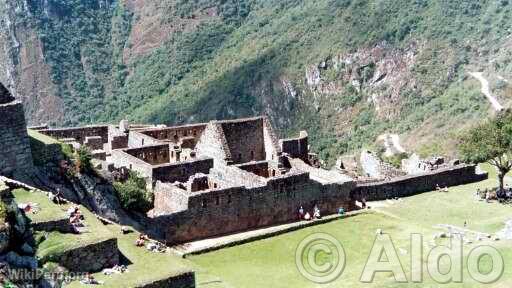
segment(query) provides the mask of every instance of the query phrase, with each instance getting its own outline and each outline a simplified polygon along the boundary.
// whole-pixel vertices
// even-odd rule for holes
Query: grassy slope
[[[425,274],[425,283],[416,285],[408,284],[399,285],[393,282],[388,273],[379,273],[373,285],[364,285],[358,281],[375,238],[375,230],[380,229],[391,236],[396,248],[402,248],[409,252],[409,238],[411,233],[420,233],[424,235],[424,241],[428,243],[438,231],[432,227],[436,224],[450,224],[461,227],[466,219],[470,229],[491,233],[499,231],[510,214],[510,207],[497,204],[489,204],[473,201],[473,193],[478,188],[495,186],[497,181],[493,178],[483,182],[451,188],[449,193],[432,192],[404,199],[400,202],[386,208],[379,208],[385,215],[376,212],[358,216],[260,241],[191,258],[198,266],[198,279],[199,287],[351,287],[439,287]],[[298,273],[295,264],[295,250],[299,242],[306,237],[317,232],[329,233],[341,241],[347,254],[347,267],[341,278],[327,285],[319,285],[309,282]],[[505,274],[501,280],[491,285],[483,285],[468,279],[468,273],[464,272],[464,284],[450,284],[441,287],[507,287],[512,281],[512,273],[505,268]],[[506,267],[512,264],[512,249],[508,241],[491,243],[503,254]],[[398,254],[407,276],[410,271],[409,255]],[[222,279],[220,283],[210,284],[211,279],[215,279],[215,275]],[[489,265],[488,260],[483,260],[482,267]],[[465,246],[470,248],[475,246]]]

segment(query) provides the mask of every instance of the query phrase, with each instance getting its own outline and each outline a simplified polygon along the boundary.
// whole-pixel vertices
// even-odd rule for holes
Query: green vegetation
[[[400,168],[402,164],[402,160],[409,158],[409,155],[406,153],[401,153],[388,157],[384,156],[382,160],[387,163],[391,164],[394,167],[398,169]]]
[[[58,232],[47,233],[45,232],[37,232],[36,239],[39,239],[38,244],[37,257],[41,260],[43,264],[49,261],[54,261],[55,257],[60,254],[71,249],[106,240],[112,238],[110,231],[90,212],[82,206],[80,209],[85,218],[84,222],[88,232],[80,234],[66,234]],[[72,205],[57,205],[50,201],[48,197],[42,192],[31,192],[24,189],[17,189],[12,192],[17,203],[37,203],[39,210],[35,213],[27,213],[27,217],[34,223],[52,221],[56,220],[67,219],[66,211]]]
[[[37,203],[40,209],[35,213],[27,213],[27,217],[34,223],[51,221],[63,219],[67,218],[65,211],[66,208],[63,206],[58,206],[51,202],[47,196],[41,192],[31,192],[24,189],[16,189],[12,192],[18,204],[19,203]]]
[[[496,117],[473,128],[461,137],[459,148],[464,161],[475,163],[479,163],[486,162],[495,167],[498,172],[499,186],[500,190],[504,189],[504,176],[512,170],[512,112],[507,111],[500,113]]]
[[[91,163],[92,159],[91,150],[84,145],[82,145],[79,149],[75,151],[74,160],[75,167],[77,173],[84,173],[93,171],[93,168]]]
[[[318,285],[303,278],[298,272],[295,262],[295,249],[302,240],[313,233],[327,233],[340,240],[346,253],[347,261],[345,271],[339,279],[324,286],[327,287],[439,287],[424,269],[424,282],[420,284],[405,283],[401,284],[396,283],[389,273],[378,273],[373,284],[360,283],[359,280],[375,238],[377,228],[390,235],[396,249],[401,249],[408,253],[397,253],[407,277],[410,277],[410,233],[421,233],[425,242],[424,253],[428,254],[431,248],[428,244],[434,235],[446,231],[435,229],[433,225],[446,224],[462,227],[467,220],[469,229],[493,234],[504,227],[504,223],[509,217],[510,206],[497,203],[476,202],[473,197],[476,189],[490,188],[496,185],[495,177],[482,182],[450,188],[448,193],[432,192],[403,199],[393,204],[378,208],[373,208],[373,212],[298,231],[268,239],[189,258],[197,265],[199,287],[211,287],[207,283],[218,283],[212,287],[318,287]],[[496,248],[503,255],[505,266],[512,265],[512,251],[509,240],[505,242],[484,242]],[[443,285],[443,287],[483,287],[481,283],[471,280],[464,266],[464,284],[454,283]],[[506,271],[503,277],[496,283],[488,287],[501,287],[512,280],[512,273]],[[481,242],[463,246],[466,253]],[[492,167],[485,165],[484,169],[494,174]],[[488,263],[484,260],[481,265],[485,268]],[[443,258],[441,265],[449,264]]]
[[[109,276],[104,275],[101,273],[94,274],[95,279],[106,282],[100,287],[111,288],[137,287],[140,285],[178,275],[185,272],[191,271],[191,263],[175,255],[167,253],[158,253],[150,252],[144,248],[134,246],[134,244],[139,235],[138,233],[122,234],[118,225],[109,225],[107,228],[113,236],[118,239],[118,245],[120,252],[132,263],[127,266],[129,272],[120,275],[116,274]],[[74,282],[66,286],[70,288],[83,287],[82,283]]]
[[[147,212],[153,208],[153,203],[152,194],[146,190],[146,183],[145,179],[140,177],[138,173],[130,170],[129,175],[127,180],[123,182],[115,182],[114,187],[117,193],[119,199],[124,209],[128,210],[132,210],[142,212]]]
[[[502,48],[511,28],[512,5],[507,1],[450,1],[280,0],[215,1],[165,0],[159,2],[159,11],[147,11],[148,15],[161,14],[164,20],[156,24],[172,28],[165,41],[141,54],[128,55],[127,50],[138,44],[130,36],[136,24],[145,20],[122,1],[113,2],[66,0],[65,1],[29,2],[30,15],[26,15],[24,21],[35,27],[43,41],[45,58],[51,69],[52,79],[64,104],[66,121],[58,125],[115,121],[128,116],[133,121],[172,124],[268,113],[283,137],[305,128],[309,130],[314,150],[331,164],[338,155],[359,149],[385,131],[406,134],[420,128],[432,133],[445,142],[456,138],[451,134],[463,124],[483,118],[488,106],[473,81],[466,78],[467,69],[489,68],[498,73],[509,73],[512,69],[512,57]],[[386,81],[396,75],[383,76],[385,84],[377,87],[372,81],[378,68],[377,63],[370,61],[346,70],[345,64],[334,67],[333,58],[350,53],[357,53],[377,45],[392,48],[399,57],[412,45],[418,48],[414,62],[406,69],[412,72],[401,80],[414,84],[393,95],[385,93],[387,87],[395,87],[397,83]],[[310,68],[324,62],[328,67],[320,69],[322,83],[339,88],[330,93],[320,93],[305,85],[304,74]],[[376,113],[379,108],[372,100],[376,94],[396,110],[394,115]],[[292,96],[283,85],[285,79],[299,96]],[[46,10],[57,11],[50,18]],[[144,31],[138,35],[147,40]],[[357,80],[359,84],[354,86],[351,80]],[[505,91],[503,83],[497,87]]]

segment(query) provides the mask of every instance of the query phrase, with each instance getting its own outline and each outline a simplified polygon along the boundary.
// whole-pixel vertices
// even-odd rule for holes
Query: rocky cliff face
[[[9,85],[16,97],[22,100],[25,104],[25,110],[32,123],[55,122],[62,120],[63,113],[62,100],[57,97],[55,85],[52,83],[50,75],[50,68],[47,64],[43,52],[43,44],[41,41],[39,33],[24,20],[30,14],[28,1],[4,1],[0,2],[0,21],[2,29],[0,29],[0,67],[0,81]]]

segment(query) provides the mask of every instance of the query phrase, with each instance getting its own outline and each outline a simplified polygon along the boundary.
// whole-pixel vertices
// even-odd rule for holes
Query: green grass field
[[[490,174],[489,180],[478,183],[450,188],[449,193],[431,192],[404,199],[386,207],[377,208],[368,213],[264,240],[189,258],[196,265],[198,286],[203,288],[232,287],[382,287],[512,287],[512,281],[512,257],[512,241],[504,241],[494,242],[490,240],[481,243],[492,245],[502,254],[505,264],[505,273],[497,283],[483,285],[471,279],[465,266],[463,275],[464,283],[457,283],[441,285],[433,281],[428,275],[424,266],[424,282],[416,284],[409,283],[397,284],[389,272],[378,273],[372,284],[363,284],[359,280],[376,237],[376,230],[381,229],[390,236],[397,251],[407,251],[398,254],[402,266],[409,280],[411,271],[410,258],[410,233],[419,233],[423,235],[425,256],[429,250],[428,242],[432,240],[434,235],[442,231],[432,226],[439,224],[448,224],[460,227],[467,221],[469,229],[481,232],[495,233],[504,227],[504,223],[512,214],[512,207],[495,203],[478,202],[473,199],[474,190],[480,188],[496,186],[493,170],[489,170]],[[295,261],[295,250],[301,240],[314,233],[329,233],[341,242],[346,253],[346,268],[340,278],[328,284],[317,284],[309,281],[299,274]],[[480,269],[486,273],[491,263],[490,258],[483,257]],[[464,246],[464,256],[481,242]],[[446,272],[449,261],[443,258],[441,262],[441,271]]]

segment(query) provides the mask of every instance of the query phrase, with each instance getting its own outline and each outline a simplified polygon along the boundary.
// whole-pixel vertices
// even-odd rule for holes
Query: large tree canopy
[[[461,137],[459,145],[459,151],[464,161],[474,163],[481,163],[486,162],[497,168],[499,180],[500,189],[503,189],[503,180],[505,176],[512,168],[512,112],[508,110],[499,113],[493,118],[471,129]]]

